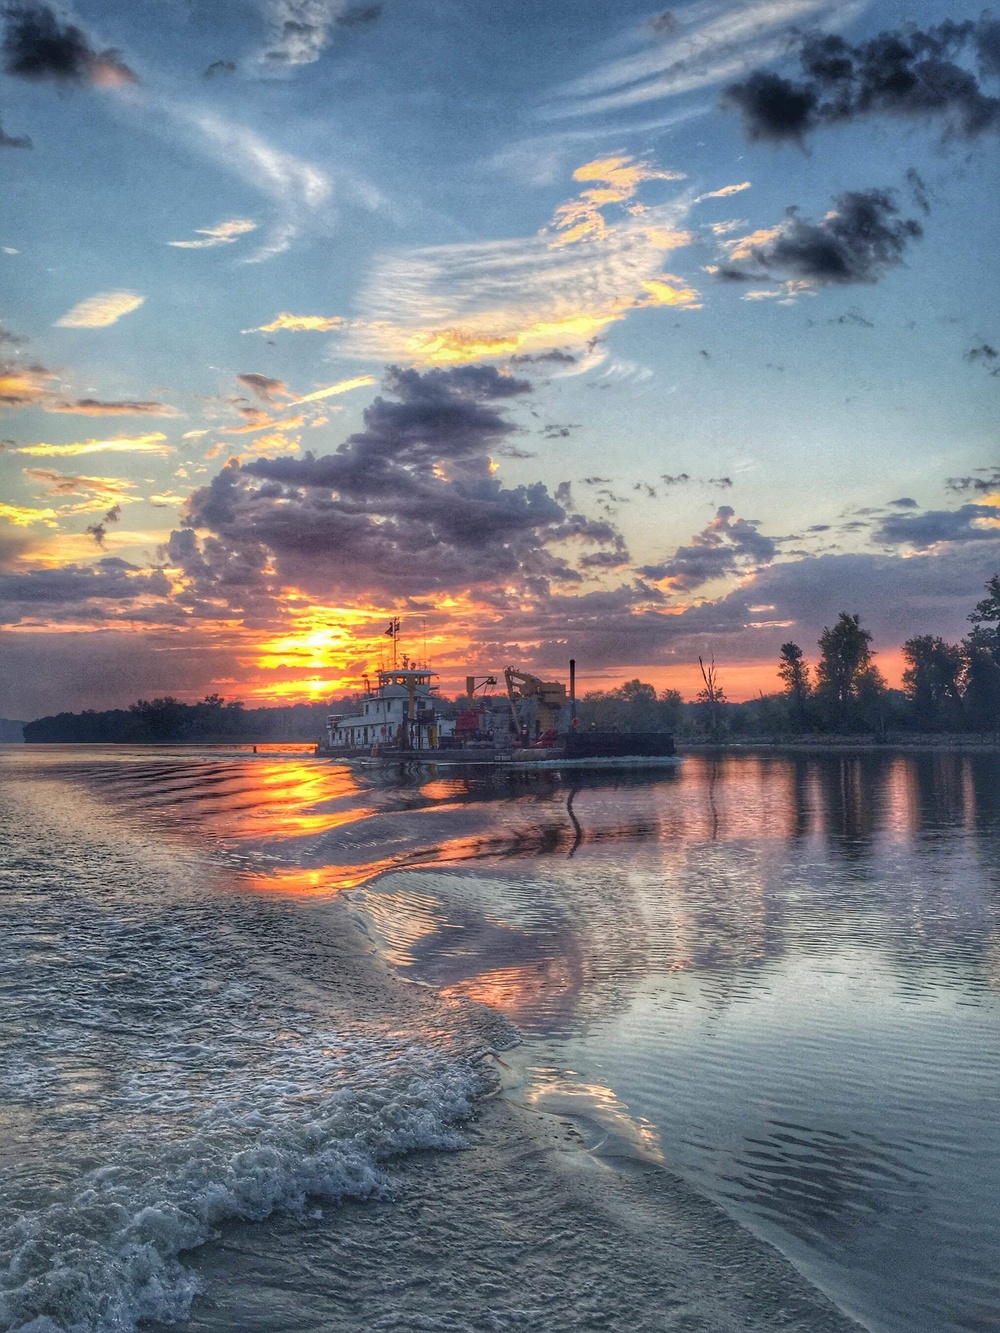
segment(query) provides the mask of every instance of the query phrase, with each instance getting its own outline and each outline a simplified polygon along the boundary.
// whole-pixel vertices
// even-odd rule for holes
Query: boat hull
[[[676,753],[672,736],[665,733],[633,733],[582,731],[571,731],[564,736],[556,746],[543,748],[529,747],[511,750],[479,746],[402,751],[383,749],[377,755],[368,750],[334,750],[318,746],[317,755],[344,760],[355,760],[380,767],[397,765],[430,764],[449,767],[487,767],[526,770],[636,768],[673,767],[682,761]]]

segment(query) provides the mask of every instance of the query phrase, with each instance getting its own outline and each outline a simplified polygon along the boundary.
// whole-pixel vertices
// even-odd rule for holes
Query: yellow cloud
[[[779,225],[774,227],[758,229],[746,236],[722,243],[722,247],[727,253],[730,260],[735,261],[752,259],[754,249],[769,243],[781,235],[782,227]]]
[[[643,181],[683,179],[683,174],[671,171],[662,171],[629,156],[614,156],[594,160],[576,169],[572,177],[578,181],[600,181],[604,187],[585,190],[578,198],[556,208],[552,224],[561,234],[552,244],[556,246],[568,245],[584,239],[601,239],[607,236],[609,226],[601,210],[609,204],[625,204],[634,197]]]
[[[96,294],[77,305],[56,321],[56,327],[87,328],[98,328],[110,326],[123,316],[139,308],[145,302],[145,297],[134,292],[125,290],[116,290]]]
[[[38,509],[0,503],[0,519],[4,519],[16,526],[26,527],[35,523],[42,523],[50,527],[55,527],[56,512],[52,508]]]
[[[344,380],[293,400],[296,405],[320,400],[358,388],[372,385],[377,382],[374,376],[368,375],[364,375]],[[292,426],[291,422],[281,423],[286,426]]]
[[[344,318],[339,316],[326,317],[318,316],[300,316],[287,312],[282,312],[270,323],[244,332],[305,331],[318,331],[325,332],[343,326],[346,322]]]
[[[664,274],[658,279],[643,281],[642,286],[649,294],[649,298],[644,304],[651,306],[677,306],[694,309],[702,308],[698,302],[699,293],[681,279],[669,274]]]
[[[209,248],[222,244],[235,243],[240,236],[256,229],[257,224],[249,220],[237,218],[224,221],[211,228],[195,228],[196,234],[206,239],[167,242],[171,247],[192,249]]]
[[[39,443],[18,448],[13,452],[36,457],[67,457],[102,452],[118,452],[163,454],[174,452],[174,447],[164,443],[167,437],[161,433],[156,432],[136,437],[118,437],[112,440],[95,440],[66,444]]]

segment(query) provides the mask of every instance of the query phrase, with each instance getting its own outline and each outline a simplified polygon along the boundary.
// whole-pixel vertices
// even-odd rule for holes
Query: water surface
[[[0,756],[3,846],[9,886],[0,902],[6,1027],[0,1037],[0,1261],[7,1327],[125,1328],[137,1318],[187,1316],[206,1329],[249,1327],[253,1291],[269,1293],[258,1327],[320,1328],[331,1309],[342,1327],[431,1327],[406,1309],[448,1328],[559,1327],[573,1301],[566,1274],[592,1256],[593,1327],[832,1327],[825,1312],[740,1240],[740,1226],[773,1244],[847,1313],[878,1333],[1000,1327],[1000,1282],[994,1202],[1000,1191],[1000,1040],[999,759],[993,755],[893,754],[689,757],[679,771],[564,780],[557,774],[458,776],[448,771],[353,769],[297,753],[26,747]],[[552,1184],[546,1164],[501,1117],[470,1130],[477,1150],[426,1169],[400,1151],[450,1146],[490,1079],[482,1056],[502,1049],[510,1097],[576,1126],[593,1162],[629,1155],[664,1183],[616,1210],[610,1178],[597,1173],[587,1208]],[[527,1248],[516,1262],[526,1284],[553,1282],[548,1306],[521,1304],[501,1280],[501,1236],[528,1235],[570,1237],[558,1279],[534,1273]],[[456,1233],[472,1203],[458,1288],[445,1292],[439,1258],[416,1270],[418,1225]],[[718,1280],[683,1263],[715,1246],[718,1271],[748,1273],[745,1296],[718,1308]],[[352,1296],[332,1284],[331,1255],[347,1246],[358,1268]],[[599,1215],[632,1222],[647,1217],[642,1238],[589,1234]],[[371,946],[416,987],[394,989],[363,952]],[[480,1172],[485,1162],[510,1191],[506,1224]],[[393,1171],[425,1211],[420,1225],[394,1198]],[[393,1246],[400,1290],[387,1289],[381,1245]],[[474,1230],[489,1213],[493,1249]],[[665,1197],[677,1177],[690,1193]]]

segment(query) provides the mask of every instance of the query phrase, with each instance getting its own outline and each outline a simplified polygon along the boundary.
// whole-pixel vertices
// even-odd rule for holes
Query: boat
[[[671,734],[660,732],[623,732],[581,727],[575,689],[576,660],[570,660],[569,687],[508,666],[499,675],[467,676],[465,699],[457,706],[441,699],[436,682],[438,673],[403,656],[402,663],[363,677],[363,690],[354,712],[330,714],[317,755],[384,766],[431,762],[449,767],[485,766],[529,770],[667,767],[680,763]],[[503,676],[503,692],[493,693]]]

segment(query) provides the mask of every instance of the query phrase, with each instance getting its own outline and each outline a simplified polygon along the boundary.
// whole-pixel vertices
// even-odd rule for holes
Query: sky
[[[164,0],[155,6],[80,0],[71,7],[13,1],[0,20],[0,712],[22,719],[67,709],[122,707],[138,697],[224,695],[253,705],[339,697],[385,657],[387,620],[401,618],[401,649],[438,670],[445,689],[506,665],[563,678],[573,656],[584,688],[607,688],[634,676],[693,695],[700,656],[713,658],[730,699],[775,690],[778,648],[791,638],[814,660],[818,635],[843,610],[862,615],[890,683],[899,683],[901,642],[918,633],[959,639],[986,580],[1000,569],[1000,308],[997,277],[1000,14],[928,0],[698,0],[666,10],[633,3],[416,0]]]

